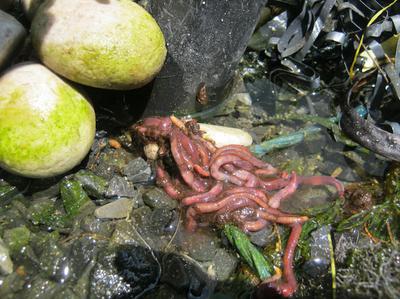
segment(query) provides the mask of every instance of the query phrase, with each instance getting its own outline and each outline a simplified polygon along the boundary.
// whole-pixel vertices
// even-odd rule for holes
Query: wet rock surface
[[[127,198],[122,198],[109,203],[104,205],[100,207],[95,210],[94,214],[97,218],[106,219],[110,219],[127,218],[130,213],[133,207],[134,203],[133,199]]]
[[[139,157],[135,159],[128,162],[128,163],[123,170],[123,173],[130,182],[135,183],[143,183],[148,181],[152,174],[152,171],[148,163],[143,159]]]
[[[161,189],[157,188],[153,188],[153,189],[146,191],[143,195],[143,202],[148,206],[153,209],[155,208],[174,209],[178,207],[178,205],[177,201],[172,199]]]
[[[324,226],[319,229],[315,231],[311,234],[312,238],[310,245],[310,258],[303,266],[304,271],[313,277],[317,277],[323,275],[326,271],[330,264],[330,253],[328,237],[327,235],[330,234],[330,226]]]
[[[12,16],[1,10],[0,11],[0,69],[3,70],[6,65],[11,63],[12,58],[15,58],[17,51],[22,44],[26,35],[26,31],[22,25]]]
[[[132,184],[129,182],[123,177],[117,176],[115,176],[110,180],[108,188],[105,194],[105,196],[111,198],[128,197],[133,198],[137,196],[137,192]]]
[[[13,263],[9,255],[9,251],[6,245],[3,240],[0,239],[0,271],[1,273],[6,275],[12,273],[13,269]]]

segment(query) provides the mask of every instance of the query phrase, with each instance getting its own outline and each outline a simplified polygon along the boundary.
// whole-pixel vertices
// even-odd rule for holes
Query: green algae
[[[11,254],[17,252],[19,252],[24,246],[28,245],[31,238],[31,233],[29,229],[24,225],[18,227],[7,230],[4,233],[3,238],[5,242],[10,250]]]
[[[22,172],[22,174],[26,171],[34,173],[35,168],[39,169],[44,168],[51,167],[52,159],[60,151],[65,151],[65,147],[81,142],[80,128],[86,126],[91,126],[94,133],[94,128],[95,122],[93,109],[86,99],[71,87],[59,84],[56,91],[56,95],[57,99],[56,104],[50,111],[45,107],[32,107],[33,104],[28,96],[27,91],[19,89],[11,93],[9,97],[4,97],[0,98],[3,103],[0,107],[0,138],[2,141],[0,144],[0,165],[12,172]]]
[[[87,203],[91,201],[81,185],[78,181],[65,179],[61,182],[60,186],[61,198],[63,202],[65,210],[68,216],[72,217],[78,215],[81,210]]]
[[[121,12],[120,20],[97,34],[85,31],[79,36],[72,35],[65,37],[62,43],[57,40],[53,40],[48,31],[53,22],[57,22],[50,12],[51,7],[43,6],[38,13],[39,17],[35,18],[32,25],[33,44],[43,62],[58,73],[76,82],[95,87],[113,89],[130,89],[140,87],[151,81],[161,68],[165,59],[167,51],[163,34],[157,23],[150,14],[138,5],[129,1],[119,1]]]

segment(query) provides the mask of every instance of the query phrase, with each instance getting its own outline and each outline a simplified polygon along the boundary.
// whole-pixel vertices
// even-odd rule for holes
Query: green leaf
[[[224,225],[224,232],[228,239],[248,265],[254,270],[262,281],[272,276],[274,269],[271,262],[267,261],[263,254],[250,242],[245,233],[236,227],[232,225]]]

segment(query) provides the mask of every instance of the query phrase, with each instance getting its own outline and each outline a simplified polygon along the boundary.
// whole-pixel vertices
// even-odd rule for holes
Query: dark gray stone
[[[272,226],[269,225],[264,228],[258,231],[254,232],[249,232],[248,235],[250,239],[251,242],[256,245],[262,247],[266,246],[268,242],[272,241],[274,238],[274,236]]]
[[[220,239],[211,232],[205,230],[203,231],[198,230],[196,233],[192,233],[183,231],[180,238],[182,238],[181,249],[186,252],[188,252],[188,255],[194,259],[200,262],[212,261],[214,258],[217,251],[220,247]]]
[[[214,266],[215,276],[216,280],[220,281],[224,281],[228,279],[234,271],[236,269],[238,262],[238,260],[236,256],[228,252],[225,249],[222,248],[218,249],[212,262]]]
[[[313,232],[311,235],[312,236],[310,244],[310,259],[304,264],[303,269],[306,273],[307,272],[310,276],[317,277],[326,273],[326,271],[330,264],[330,251],[328,238],[328,234],[330,234],[330,226],[322,226],[322,227]]]
[[[26,36],[26,32],[22,24],[19,23],[15,18],[1,10],[0,11],[0,69],[3,69],[18,52],[18,50],[22,44]]]
[[[134,186],[123,177],[118,176],[114,176],[109,183],[108,189],[107,189],[106,193],[106,197],[124,197],[133,198],[137,197],[138,193]]]
[[[153,209],[156,208],[174,209],[178,207],[177,201],[172,199],[162,190],[158,188],[154,188],[150,190],[143,194],[143,200],[146,205]]]
[[[130,161],[129,162],[125,167],[123,170],[123,174],[127,177],[127,179],[133,183],[139,183],[146,182],[150,179],[152,172],[150,167],[147,162],[143,159],[140,157]]]

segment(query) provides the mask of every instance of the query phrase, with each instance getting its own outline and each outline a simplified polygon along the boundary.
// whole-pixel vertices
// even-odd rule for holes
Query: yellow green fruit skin
[[[160,70],[165,60],[167,50],[163,33],[154,19],[145,9],[130,0],[110,0],[106,2],[87,0],[51,0],[46,2],[40,7],[33,20],[31,29],[33,45],[43,63],[57,73],[73,81],[89,86],[107,89],[126,90],[140,87],[151,81]]]
[[[15,66],[0,77],[0,167],[10,172],[23,176],[35,178],[43,178],[62,174],[80,163],[89,151],[95,137],[95,113],[91,104],[77,91],[45,67],[36,63],[23,63]]]

